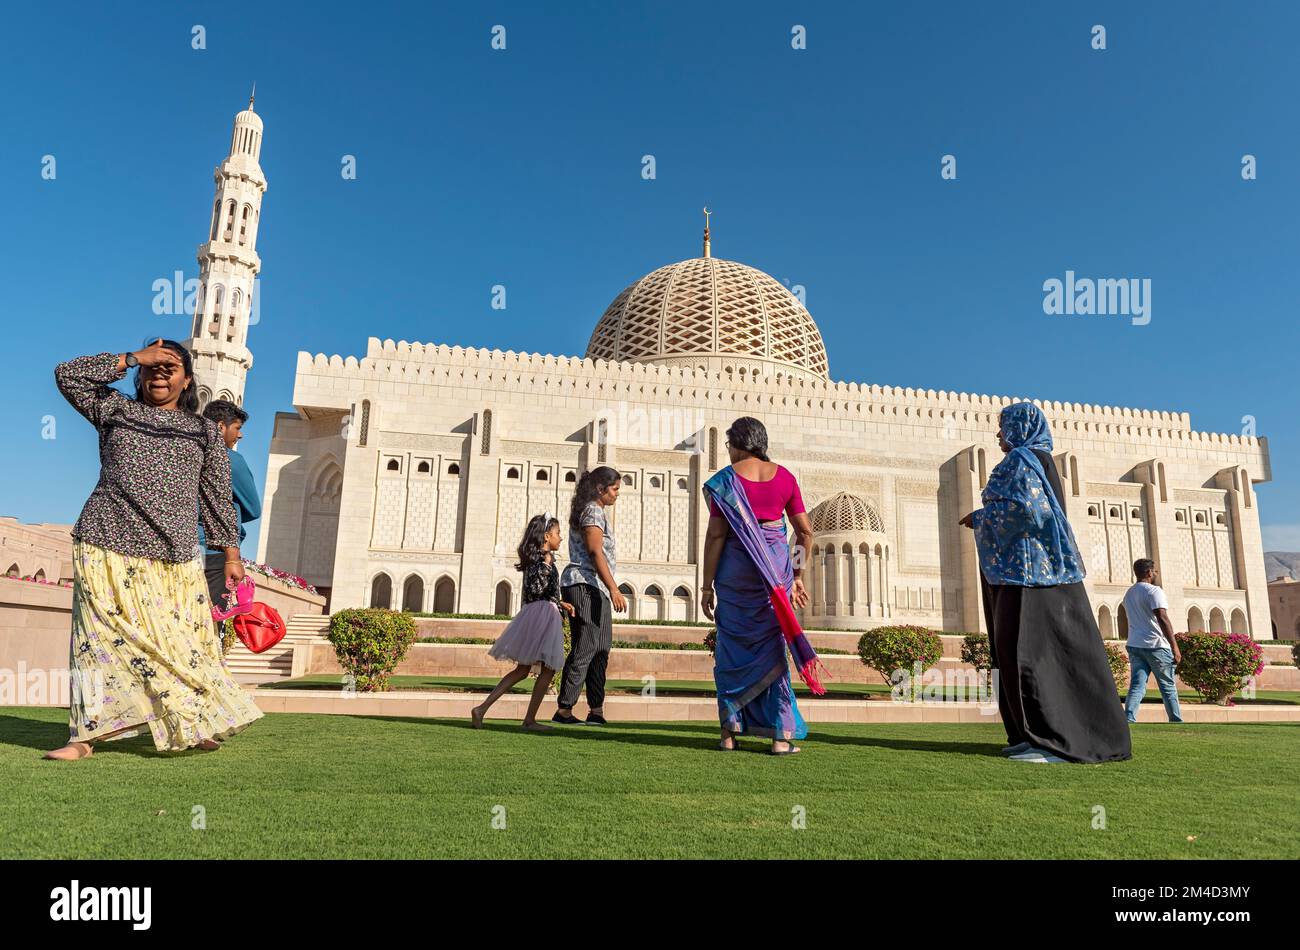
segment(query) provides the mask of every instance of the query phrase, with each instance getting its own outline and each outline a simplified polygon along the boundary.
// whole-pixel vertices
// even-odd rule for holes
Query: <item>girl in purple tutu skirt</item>
[[[542,731],[550,728],[549,723],[536,721],[536,714],[555,674],[564,665],[565,655],[561,609],[573,615],[574,607],[561,599],[558,572],[554,564],[554,554],[561,542],[560,522],[548,512],[530,519],[518,548],[519,562],[515,567],[523,573],[523,606],[489,651],[491,657],[516,663],[516,667],[504,676],[483,703],[471,710],[473,728],[480,728],[487,711],[499,698],[536,668],[540,669],[522,725],[525,730]]]

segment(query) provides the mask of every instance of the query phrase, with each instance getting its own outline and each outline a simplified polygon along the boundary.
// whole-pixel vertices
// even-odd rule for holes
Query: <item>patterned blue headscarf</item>
[[[1055,586],[1080,581],[1086,574],[1072,530],[1034,449],[1051,453],[1054,443],[1045,417],[1037,405],[1021,402],[1004,407],[999,418],[1003,438],[1012,449],[994,469],[982,494],[983,508],[974,513],[973,521],[981,570],[989,583],[1033,587]]]

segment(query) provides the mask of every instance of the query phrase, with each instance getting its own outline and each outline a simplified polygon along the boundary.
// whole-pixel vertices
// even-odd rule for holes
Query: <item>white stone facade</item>
[[[809,509],[843,492],[859,500],[875,517],[819,534],[812,555],[807,625],[847,627],[909,621],[952,631],[983,629],[973,537],[956,522],[973,507],[999,454],[995,437],[998,410],[1013,399],[821,381],[799,374],[738,379],[729,372],[370,340],[364,358],[298,354],[293,412],[276,416],[258,557],[331,590],[331,606],[388,605],[488,613],[520,603],[513,551],[528,515],[548,510],[565,515],[575,474],[599,463],[613,464],[626,478],[612,518],[619,555],[618,578],[639,617],[696,618],[700,543],[708,520],[700,486],[725,459],[724,430],[739,415],[755,415],[769,427],[773,456],[799,478]],[[1267,639],[1271,629],[1254,483],[1270,479],[1267,440],[1192,431],[1187,414],[1040,402],[1052,425],[1067,505],[1088,569],[1087,585],[1104,632],[1118,633],[1132,560],[1151,555],[1160,566],[1176,627],[1222,624]]]

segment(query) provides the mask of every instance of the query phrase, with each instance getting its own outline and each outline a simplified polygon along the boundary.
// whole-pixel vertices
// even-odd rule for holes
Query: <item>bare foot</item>
[[[476,729],[482,728],[485,711],[479,706],[471,708],[471,713],[472,727]]]
[[[93,753],[93,746],[90,742],[71,741],[59,749],[46,753],[42,758],[52,760],[75,760],[88,757]]]
[[[532,722],[526,722],[521,724],[521,728],[526,731],[543,732],[550,731],[553,727],[548,723],[534,721]]]

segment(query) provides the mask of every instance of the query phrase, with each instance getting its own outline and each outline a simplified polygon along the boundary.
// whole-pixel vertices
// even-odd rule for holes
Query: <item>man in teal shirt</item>
[[[204,417],[216,423],[226,445],[230,462],[233,501],[240,520],[239,536],[241,544],[246,535],[245,523],[259,519],[261,512],[261,503],[251,471],[242,456],[234,450],[242,435],[242,427],[248,418],[248,413],[229,400],[215,400],[207,405],[203,412]],[[227,593],[224,564],[224,551],[207,551],[202,524],[199,528],[199,549],[205,551],[205,572],[213,604],[224,607]]]

